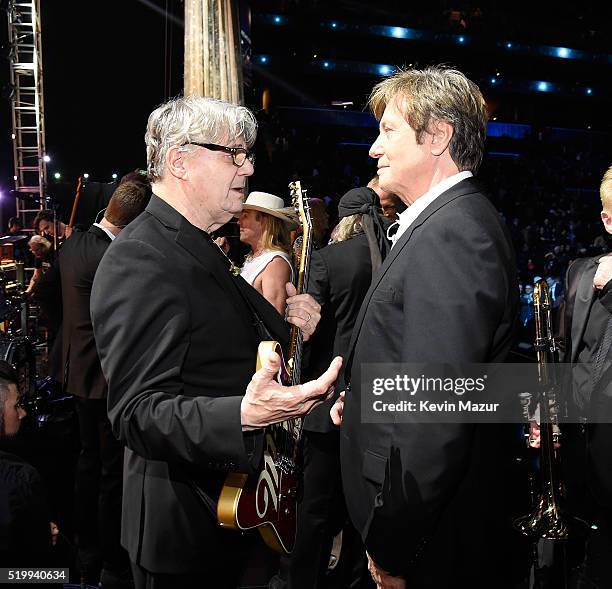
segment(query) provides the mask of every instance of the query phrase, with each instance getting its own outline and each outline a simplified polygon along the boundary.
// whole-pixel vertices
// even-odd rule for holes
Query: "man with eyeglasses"
[[[127,554],[120,544],[121,498],[123,459],[123,446],[113,435],[106,411],[107,388],[96,349],[90,314],[90,296],[94,277],[106,249],[125,227],[143,212],[150,199],[151,187],[141,182],[126,181],[119,184],[113,193],[99,223],[95,222],[87,231],[75,233],[64,245],[59,254],[63,314],[62,331],[62,376],[65,390],[74,396],[81,446],[76,472],[75,489],[75,528],[79,555],[80,575],[89,585],[97,585],[100,580],[102,589],[123,588],[131,577],[130,566]]]
[[[256,291],[232,271],[230,262],[209,235],[241,212],[248,178],[255,171],[250,151],[256,136],[256,120],[248,109],[208,98],[186,97],[169,101],[150,114],[146,135],[148,171],[154,193],[146,211],[110,245],[93,282],[91,309],[96,342],[108,388],[108,413],[114,432],[126,445],[122,532],[122,543],[129,551],[136,587],[174,588],[193,586],[232,588],[238,585],[247,560],[247,543],[240,534],[220,528],[216,520],[216,502],[228,471],[251,472],[258,464],[262,456],[264,426],[304,414],[326,397],[341,365],[337,358],[321,378],[295,387],[284,387],[274,380],[281,360],[274,354],[254,376],[258,342],[265,337],[287,343],[289,327],[275,309]],[[320,318],[320,307],[307,295],[296,296],[293,287],[288,286],[287,321],[299,327],[307,340]]]

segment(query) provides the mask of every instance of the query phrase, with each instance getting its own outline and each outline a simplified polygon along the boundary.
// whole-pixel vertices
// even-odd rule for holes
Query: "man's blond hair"
[[[612,213],[612,166],[610,166],[605,173],[603,177],[602,182],[600,186],[600,195],[602,203],[603,210],[609,213]]]
[[[374,87],[369,100],[369,105],[376,118],[380,120],[387,105],[394,101],[406,120],[415,132],[418,142],[422,143],[424,134],[433,130],[436,121],[445,121],[453,126],[453,135],[449,144],[449,154],[460,171],[476,171],[482,161],[486,135],[487,113],[485,101],[477,85],[457,70],[442,66],[431,66],[421,70],[413,69],[403,70],[385,79]]]

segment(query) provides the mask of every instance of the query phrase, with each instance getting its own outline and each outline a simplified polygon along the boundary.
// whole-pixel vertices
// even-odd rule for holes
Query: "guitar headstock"
[[[302,233],[305,235],[309,234],[312,227],[312,223],[310,205],[306,190],[301,188],[301,183],[299,180],[290,183],[289,187],[292,204],[300,220],[300,224],[302,228]]]

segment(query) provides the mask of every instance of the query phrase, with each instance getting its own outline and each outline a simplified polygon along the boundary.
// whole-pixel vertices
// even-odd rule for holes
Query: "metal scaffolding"
[[[40,210],[45,208],[45,192],[47,179],[46,163],[43,88],[43,76],[40,12],[40,0],[8,0],[8,25],[12,120],[13,129],[14,175],[16,194],[16,210],[25,228],[30,228],[33,217]]]

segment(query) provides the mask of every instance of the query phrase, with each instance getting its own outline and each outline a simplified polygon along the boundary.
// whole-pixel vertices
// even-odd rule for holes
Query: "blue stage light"
[[[393,27],[391,31],[392,36],[396,38],[406,38],[407,36],[407,31],[405,28],[401,27]]]
[[[465,39],[463,36],[459,36],[461,37],[458,37],[458,42],[460,43],[464,43]]]
[[[494,77],[493,76],[490,80],[490,82],[493,86],[494,85],[497,83],[497,79]]]
[[[324,68],[328,68],[330,67],[330,63],[328,61],[324,61],[326,62],[323,62],[323,66]]]
[[[268,61],[268,57],[264,55],[263,55],[259,57],[259,62],[263,64],[266,64]]]
[[[283,21],[282,20],[280,16],[275,16],[274,19],[273,18],[275,24],[279,24]]]
[[[510,49],[514,46],[513,45],[511,42],[507,42],[506,44],[506,48],[509,49]]]
[[[556,53],[557,57],[562,58],[570,58],[572,53],[570,49],[563,47],[559,47],[557,48],[556,49]]]
[[[392,72],[393,68],[387,65],[380,65],[378,69],[378,73],[381,75],[388,75]]]
[[[337,27],[337,23],[335,22],[331,22],[330,24],[331,28],[336,29]]]
[[[586,94],[588,95],[592,95],[593,93],[593,92],[592,88],[586,88]]]
[[[541,81],[536,83],[536,87],[538,91],[545,92],[549,91],[549,85],[548,83],[544,81]]]

